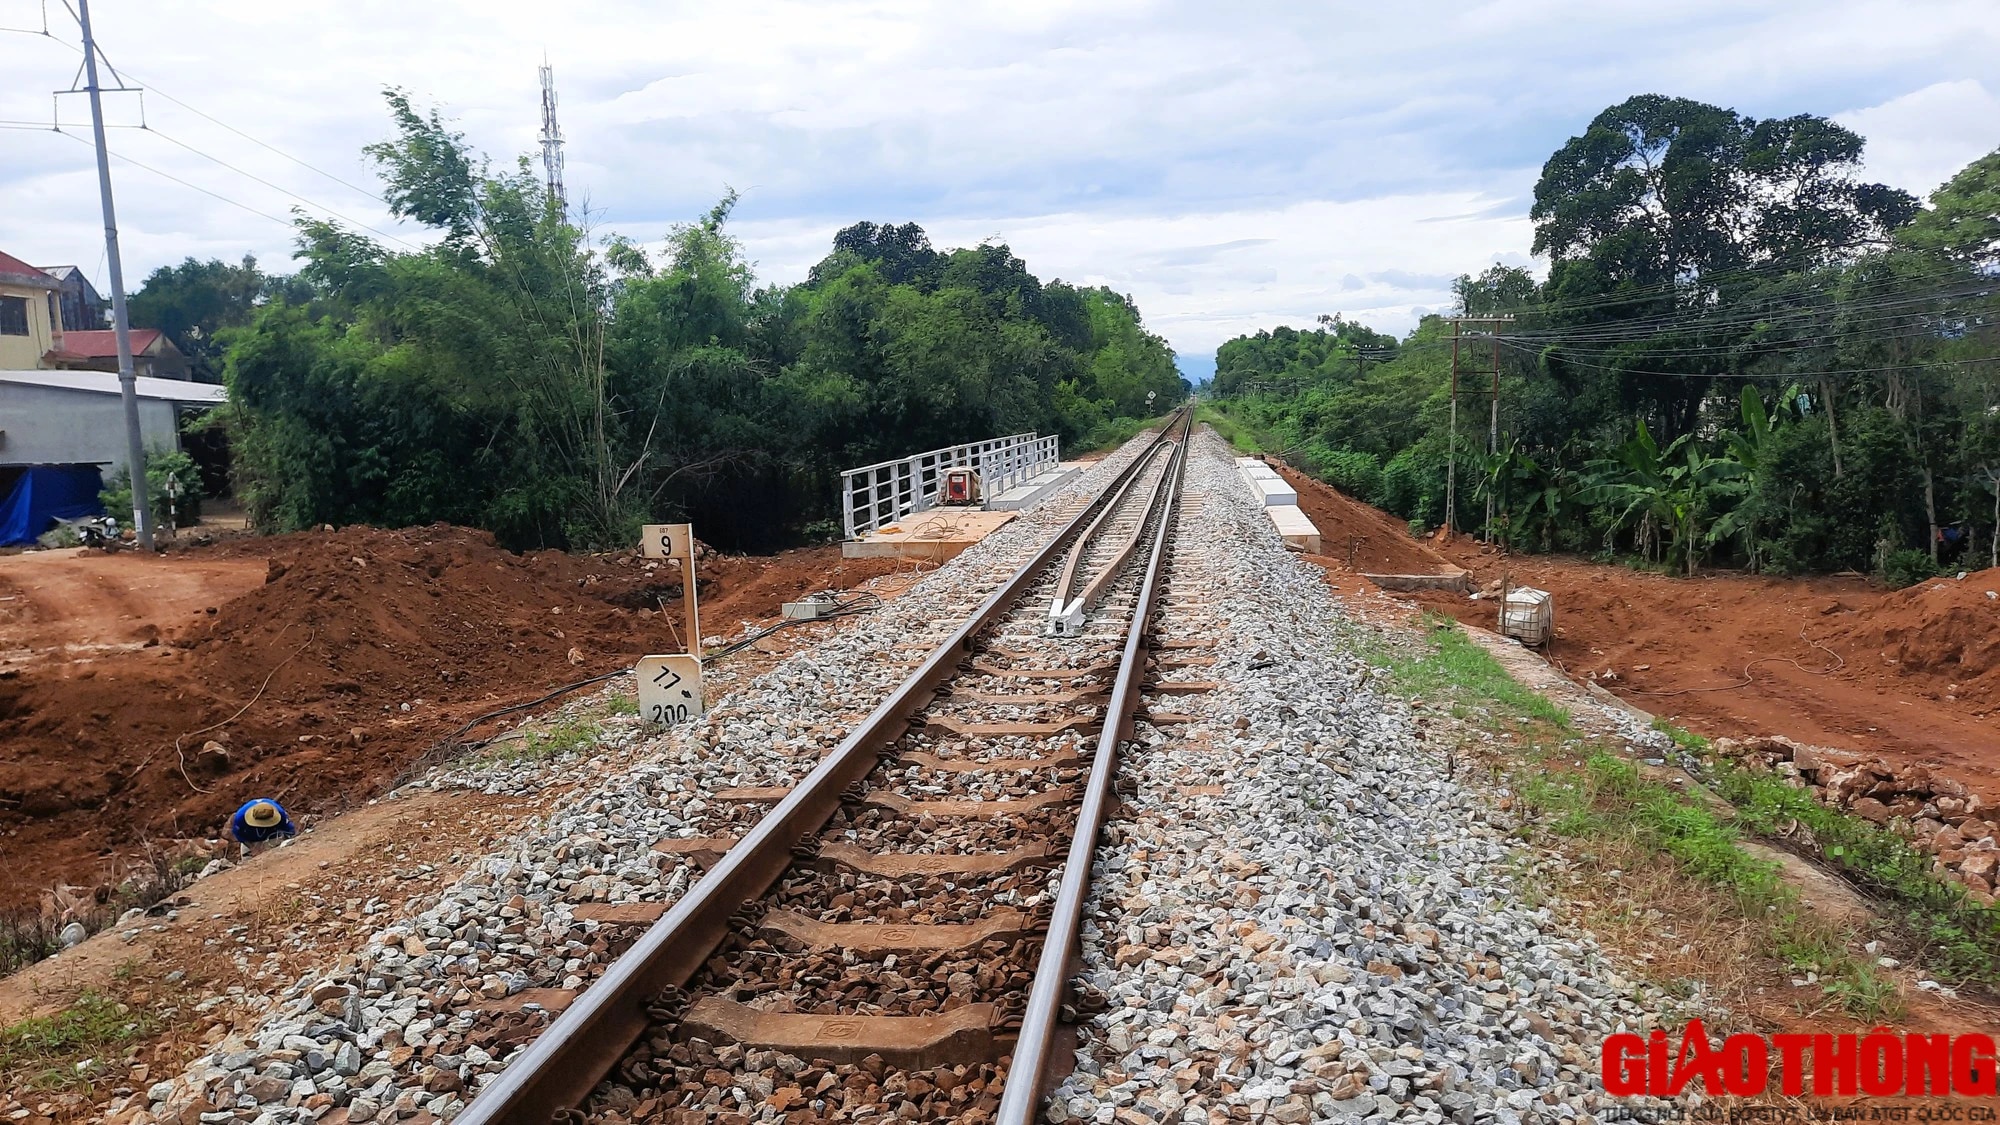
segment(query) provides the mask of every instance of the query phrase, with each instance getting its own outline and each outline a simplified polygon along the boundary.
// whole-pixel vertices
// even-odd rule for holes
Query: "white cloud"
[[[1867,138],[1866,165],[1869,176],[1926,196],[1968,163],[2000,147],[2000,98],[1974,78],[1934,83],[1876,106],[1835,115],[1838,121]]]
[[[522,0],[354,0],[334,8],[250,0],[96,0],[92,10],[111,59],[139,79],[354,185],[374,183],[359,147],[388,133],[379,89],[394,83],[444,107],[475,144],[503,162],[533,147],[538,121],[537,67],[547,53],[561,89],[572,195],[591,201],[599,228],[650,240],[736,186],[742,233],[771,280],[798,280],[841,225],[861,219],[922,222],[941,246],[1001,235],[1042,275],[1108,284],[1136,295],[1150,322],[1184,351],[1201,351],[1237,331],[1339,311],[1397,329],[1450,298],[1438,280],[1527,252],[1526,204],[1539,162],[1605,106],[1643,91],[1701,97],[1760,117],[1865,106],[1842,118],[1870,136],[1873,174],[1917,191],[2000,140],[1981,136],[2000,86],[2000,32],[1989,0],[1931,0],[1919,12],[1889,0],[1694,0],[1668,5],[1605,0],[1418,0],[1370,5],[1212,4],[1194,0],[956,0],[748,0],[732,4],[583,0],[555,9]],[[373,228],[413,237],[382,206],[153,93],[144,102],[151,131],[114,129],[112,147],[241,207],[123,164],[115,167],[129,283],[187,254],[286,262],[292,235],[281,222],[298,199],[245,177],[246,172]],[[65,137],[4,129],[0,146],[0,249],[44,263],[99,261],[96,204],[87,148]],[[45,120],[52,88],[68,84],[78,56],[53,40],[0,34],[0,120]],[[0,25],[18,26],[39,11],[30,0],[0,0]],[[136,120],[137,102],[114,95],[112,112]]]

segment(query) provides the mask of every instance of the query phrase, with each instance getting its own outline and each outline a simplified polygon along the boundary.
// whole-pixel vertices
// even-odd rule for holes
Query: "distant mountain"
[[[1176,365],[1181,375],[1198,389],[1213,379],[1216,368],[1216,359],[1213,350],[1198,354],[1176,354]]]

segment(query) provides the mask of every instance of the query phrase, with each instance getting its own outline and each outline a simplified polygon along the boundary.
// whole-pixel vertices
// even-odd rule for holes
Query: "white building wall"
[[[47,387],[0,383],[0,465],[96,463],[102,466],[106,482],[126,463],[126,433],[122,402],[118,395]],[[143,440],[147,450],[179,450],[175,403],[142,398],[138,403]]]

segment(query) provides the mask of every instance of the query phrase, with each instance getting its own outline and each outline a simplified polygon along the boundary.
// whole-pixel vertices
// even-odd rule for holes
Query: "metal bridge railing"
[[[1058,465],[1058,438],[1027,433],[949,447],[845,471],[842,483],[843,520],[847,538],[854,539],[934,506],[946,470],[969,467],[979,473],[982,494],[991,497],[1041,475]]]

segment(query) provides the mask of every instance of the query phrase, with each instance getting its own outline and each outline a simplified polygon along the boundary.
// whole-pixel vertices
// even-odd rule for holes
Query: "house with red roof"
[[[110,329],[62,332],[55,348],[45,355],[42,367],[64,370],[92,370],[113,372],[118,371],[115,332]],[[136,328],[128,330],[135,374],[142,377],[189,379],[189,365],[185,355],[161,330]]]
[[[83,296],[96,297],[75,267],[54,267],[55,271],[76,275],[70,279],[31,265],[0,251],[0,371],[36,369],[118,371],[115,331],[98,327],[78,330],[90,313],[83,306]],[[141,377],[179,379],[191,377],[187,356],[161,330],[133,327],[129,332],[135,374]],[[70,301],[75,289],[78,301]]]

